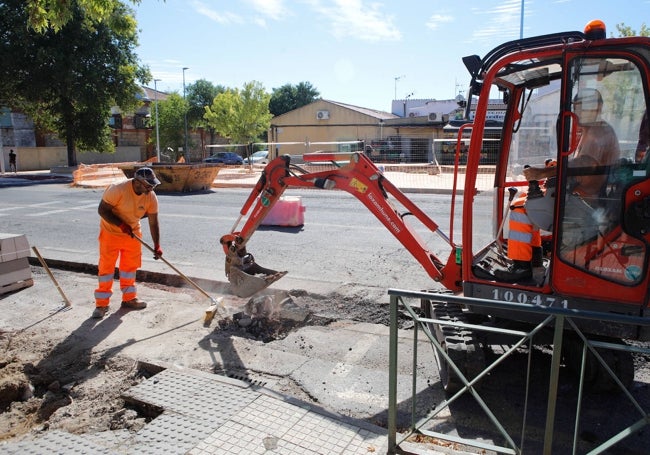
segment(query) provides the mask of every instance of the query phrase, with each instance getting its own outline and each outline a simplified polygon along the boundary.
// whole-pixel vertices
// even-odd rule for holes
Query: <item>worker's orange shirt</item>
[[[102,200],[113,206],[113,212],[132,228],[136,232],[140,232],[140,220],[146,215],[158,213],[158,202],[157,197],[154,192],[144,193],[138,196],[133,189],[132,178],[127,181],[112,185],[107,188],[102,196]],[[108,222],[100,217],[100,228],[112,233],[121,234],[122,232],[119,227]]]

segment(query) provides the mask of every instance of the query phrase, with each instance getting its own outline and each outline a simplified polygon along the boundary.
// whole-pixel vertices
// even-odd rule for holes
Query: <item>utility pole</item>
[[[185,106],[184,119],[184,155],[186,163],[190,163],[190,156],[188,146],[188,135],[187,112],[187,106]],[[185,71],[189,69],[188,67],[183,67],[183,97],[184,101],[186,100],[185,81]]]
[[[160,152],[159,141],[160,143],[159,134],[159,119],[158,112],[157,89],[157,82],[162,80],[160,79],[154,79],[154,88],[155,92],[154,94],[155,112],[156,134],[156,154],[158,162],[160,162]]]

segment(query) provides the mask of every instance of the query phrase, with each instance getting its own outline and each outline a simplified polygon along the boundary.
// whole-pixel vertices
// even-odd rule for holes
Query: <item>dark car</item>
[[[203,162],[208,163],[219,163],[233,165],[240,165],[244,163],[242,157],[232,152],[218,152],[204,159]]]

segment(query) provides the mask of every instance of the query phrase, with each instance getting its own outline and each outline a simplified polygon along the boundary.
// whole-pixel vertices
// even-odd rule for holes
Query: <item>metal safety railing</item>
[[[562,344],[568,333],[576,333],[583,343],[576,408],[574,416],[571,454],[577,454],[582,409],[585,392],[587,355],[592,355],[610,377],[614,386],[638,413],[639,417],[596,447],[590,447],[588,453],[593,454],[602,453],[650,424],[650,415],[616,375],[601,353],[609,351],[626,351],[630,354],[650,355],[650,348],[647,343],[639,343],[632,346],[622,343],[605,342],[591,339],[580,330],[578,320],[583,319],[597,320],[605,323],[641,326],[650,326],[648,319],[622,315],[511,303],[428,292],[390,289],[389,394],[388,425],[388,454],[404,453],[399,445],[408,440],[412,444],[413,436],[423,436],[453,444],[458,444],[496,453],[523,454],[527,436],[528,397],[531,389],[531,358],[536,338],[543,330],[550,329],[553,333],[551,362],[546,403],[546,416],[543,439],[543,454],[554,454],[553,448],[560,373]],[[431,325],[449,326],[475,332],[488,332],[507,337],[512,340],[502,352],[475,377],[469,379],[448,354],[430,329]],[[521,352],[522,347],[528,347],[528,357],[526,369],[525,399],[520,422],[514,427],[510,416],[507,422],[499,419],[482,395],[479,386],[494,370],[516,352]],[[418,338],[422,331],[435,350],[437,357],[443,360],[463,384],[457,392],[450,392],[444,400],[424,416],[417,416],[417,386]],[[497,310],[525,313],[535,313],[535,319],[540,321],[529,330],[513,330],[464,322],[422,317],[420,308],[416,308],[410,303],[414,298],[419,302],[435,302],[491,308]],[[451,431],[444,433],[430,430],[426,425],[434,419],[443,419],[443,411],[451,412],[450,406],[465,394],[471,395],[482,410],[498,435],[491,443],[488,438],[472,439],[463,438]],[[398,314],[405,313],[414,320],[412,362],[411,419],[408,431],[397,432],[398,401]],[[515,442],[513,427],[520,430],[519,441]],[[503,390],[503,399],[507,401],[510,390]]]

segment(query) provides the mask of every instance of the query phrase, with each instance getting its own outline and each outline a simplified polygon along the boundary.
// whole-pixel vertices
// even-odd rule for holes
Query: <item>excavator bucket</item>
[[[229,255],[226,259],[226,271],[231,287],[231,291],[239,297],[249,297],[269,286],[287,274],[287,271],[280,272],[263,267],[256,263],[253,257],[249,252],[240,257],[233,255]]]
[[[249,274],[236,267],[231,267],[228,278],[231,285],[232,292],[239,297],[249,297],[262,290],[281,278],[288,273],[285,271],[279,272],[268,269],[271,273]]]

